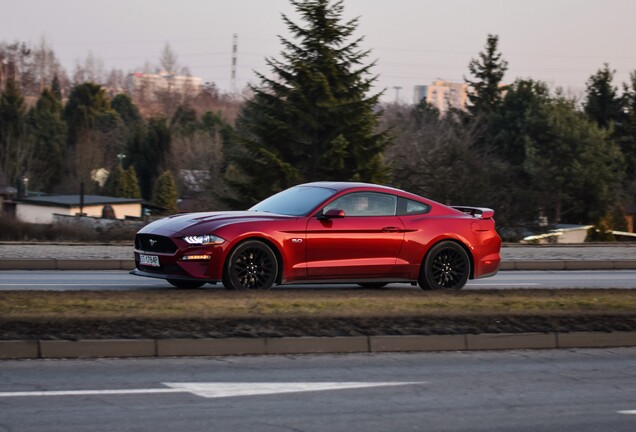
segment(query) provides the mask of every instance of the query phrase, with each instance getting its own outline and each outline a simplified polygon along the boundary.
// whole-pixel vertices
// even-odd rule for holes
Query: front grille
[[[137,234],[135,240],[135,247],[139,250],[160,253],[167,253],[171,254],[177,252],[177,247],[169,237],[147,234]]]

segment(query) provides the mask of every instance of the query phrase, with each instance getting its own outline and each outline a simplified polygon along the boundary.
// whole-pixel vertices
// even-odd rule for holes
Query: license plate
[[[159,257],[157,256],[148,255],[140,254],[139,257],[140,264],[143,265],[149,266],[158,267],[160,266]]]

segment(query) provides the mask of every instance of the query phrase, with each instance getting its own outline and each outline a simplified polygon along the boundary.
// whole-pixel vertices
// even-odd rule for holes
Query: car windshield
[[[309,186],[297,186],[283,191],[268,198],[249,209],[251,211],[269,212],[279,214],[295,216],[301,216],[306,215],[324,201],[336,193],[336,190],[321,187]]]

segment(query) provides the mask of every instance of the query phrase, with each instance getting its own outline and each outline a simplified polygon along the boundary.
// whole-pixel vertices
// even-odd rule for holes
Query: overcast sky
[[[509,83],[518,77],[529,77],[546,81],[551,87],[562,86],[574,94],[584,90],[586,80],[607,62],[617,71],[615,84],[621,86],[636,68],[636,0],[345,0],[345,18],[361,17],[356,36],[365,36],[363,47],[373,50],[368,60],[378,60],[373,72],[378,75],[377,90],[386,89],[384,101],[412,102],[413,86],[427,84],[438,78],[459,82],[468,74],[467,64],[483,49],[488,33],[499,35],[501,52],[510,65],[504,80]],[[177,54],[179,65],[189,67],[193,75],[214,83],[222,90],[230,90],[232,35],[238,34],[237,87],[241,88],[249,82],[256,83],[253,70],[269,74],[264,57],[280,58],[281,47],[276,35],[289,36],[281,18],[281,12],[294,21],[299,21],[294,9],[287,0],[0,0],[0,41],[11,42],[16,40],[34,43],[45,37],[69,73],[91,53],[102,61],[106,70],[117,68],[129,72],[142,69],[147,62],[157,66],[161,50],[167,41]]]

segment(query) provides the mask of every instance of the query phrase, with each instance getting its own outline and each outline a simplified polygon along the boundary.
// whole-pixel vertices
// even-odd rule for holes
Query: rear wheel
[[[460,290],[466,283],[470,274],[470,260],[468,254],[462,246],[452,241],[444,241],[434,246],[427,255],[421,268],[418,282],[422,289],[433,290]]]
[[[223,284],[226,289],[235,290],[244,290],[248,289],[261,290],[266,290],[272,287],[278,275],[278,261],[272,249],[263,242],[254,240],[255,241],[247,241],[237,246],[230,254],[225,265],[223,277]]]
[[[175,287],[179,289],[195,289],[199,288],[205,284],[204,282],[188,281],[171,279],[167,279],[168,282]]]

